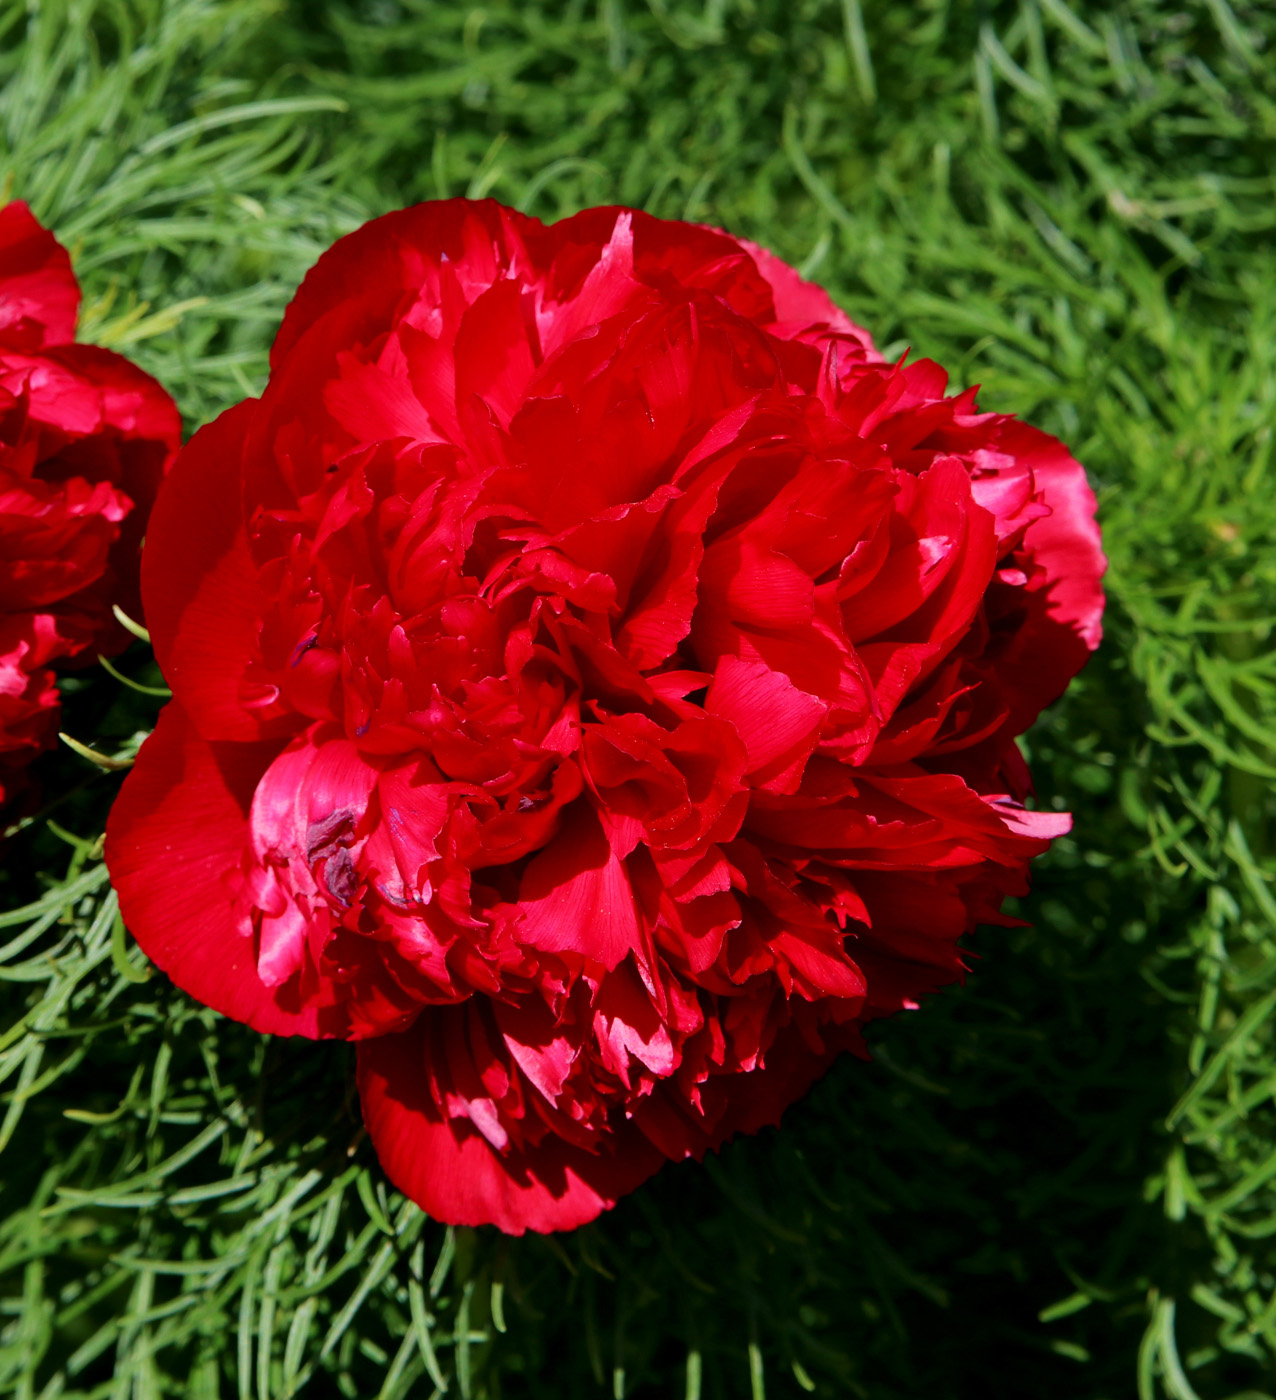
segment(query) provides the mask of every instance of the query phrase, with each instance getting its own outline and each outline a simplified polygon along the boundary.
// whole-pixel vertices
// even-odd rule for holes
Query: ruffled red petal
[[[0,210],[0,347],[29,351],[68,343],[74,339],[81,292],[66,251],[49,231],[40,225],[23,201],[13,201]]]
[[[300,339],[320,318],[337,307],[357,306],[362,322],[373,336],[384,325],[405,293],[418,293],[426,267],[444,260],[460,265],[477,278],[491,278],[496,265],[492,245],[501,246],[508,230],[540,223],[493,202],[452,199],[414,206],[374,219],[332,245],[309,270],[288,308],[271,351],[271,370],[279,368]],[[356,327],[351,338],[361,338]],[[484,248],[484,234],[491,242]]]
[[[83,443],[62,450],[59,470],[72,470],[89,480],[108,479],[132,502],[109,552],[115,583],[113,600],[133,620],[146,622],[139,581],[141,550],[152,508],[162,483],[176,459],[183,425],[175,402],[157,381],[123,356],[96,346],[70,345],[57,348],[49,357],[92,386],[101,400],[103,452],[94,453]],[[112,619],[100,642],[98,650],[110,654],[124,649],[133,640],[130,634]]]
[[[317,1037],[325,1033],[323,1012],[335,1003],[330,987],[306,1002],[260,980],[253,936],[242,931],[234,914],[230,878],[241,863],[246,837],[248,808],[256,785],[279,748],[278,743],[210,743],[199,736],[181,705],[168,703],[123,785],[108,819],[105,854],[125,923],[150,959],[184,990],[221,1013],[266,1032]]]
[[[435,1218],[462,1225],[493,1224],[508,1234],[521,1235],[528,1230],[543,1233],[574,1228],[593,1219],[656,1172],[667,1158],[634,1127],[616,1133],[601,1152],[594,1154],[551,1135],[529,1149],[498,1152],[469,1120],[447,1120],[429,1094],[424,1026],[419,1025],[406,1032],[360,1043],[358,1054],[358,1082],[364,1121],[383,1167],[395,1185]]]
[[[263,603],[258,586],[258,572],[249,550],[242,497],[242,448],[257,403],[251,399],[227,411],[192,437],[165,482],[154,507],[142,568],[142,588],[154,650],[164,676],[181,698],[193,726],[208,740],[251,741],[284,736],[300,727],[295,718],[277,715],[277,690],[269,680],[251,675],[251,666],[260,658],[259,639]]]

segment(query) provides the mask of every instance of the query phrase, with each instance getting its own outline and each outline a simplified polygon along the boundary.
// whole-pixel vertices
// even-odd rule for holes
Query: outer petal
[[[1036,483],[1052,513],[1029,526],[1024,543],[1047,573],[1050,618],[1071,628],[1091,652],[1101,642],[1104,596],[1100,581],[1107,567],[1096,519],[1097,503],[1083,468],[1058,440],[1026,424],[1014,423],[1003,434],[1003,443],[1013,444],[1013,451],[1029,460]]]
[[[790,266],[770,251],[745,239],[739,239],[740,244],[751,254],[759,271],[771,287],[775,305],[775,333],[798,337],[802,331],[815,327],[824,328],[830,333],[850,338],[861,346],[868,360],[876,362],[881,359],[873,344],[870,333],[855,323],[836,305],[822,288],[805,280]]]
[[[474,225],[470,233],[484,232],[491,242],[504,241],[506,234],[527,226],[540,228],[539,221],[510,210],[491,200],[453,199],[427,202],[374,219],[336,242],[311,268],[289,306],[271,352],[271,367],[274,372],[304,333],[324,315],[339,306],[358,304],[365,324],[384,330],[406,293],[413,297],[422,289],[424,264],[446,259],[463,267],[475,260],[465,241],[466,224]]]
[[[74,340],[80,293],[69,256],[53,235],[36,221],[25,202],[13,201],[0,210],[0,344],[29,351]]]
[[[608,1153],[594,1155],[551,1135],[534,1148],[497,1153],[468,1121],[445,1122],[427,1090],[424,1018],[448,1012],[427,1011],[414,1027],[405,1032],[359,1043],[358,1080],[365,1123],[386,1173],[396,1185],[439,1221],[464,1225],[494,1224],[509,1235],[570,1229],[593,1219],[655,1172],[665,1160],[649,1141],[630,1127],[611,1135]]]
[[[1042,571],[1026,588],[989,593],[989,616],[996,627],[996,605],[1007,601],[1018,616],[1004,646],[990,657],[1009,706],[1008,732],[1020,733],[1032,723],[1040,711],[1058,698],[1101,641],[1104,598],[1101,580],[1107,566],[1096,518],[1097,503],[1081,466],[1058,440],[1026,424],[1015,422],[1005,426],[999,447],[1028,462],[1051,514],[1034,521],[1025,532],[1021,553]]]
[[[771,323],[773,306],[770,286],[751,256],[753,246],[709,226],[665,220],[622,206],[606,206],[585,210],[539,231],[531,240],[542,262],[553,265],[552,293],[560,300],[571,301],[583,289],[580,281],[612,237],[619,218],[627,220],[632,231],[632,263],[636,278],[680,300],[687,292],[705,291],[723,301],[731,310],[761,326]]]
[[[240,491],[242,442],[257,403],[248,399],[196,433],[164,483],[153,511],[142,566],[142,593],[157,660],[195,728],[209,740],[251,741],[282,736],[301,726],[293,717],[263,718],[260,701],[273,698],[249,688],[244,674],[256,655],[262,608],[257,591],[257,571],[249,552]]]
[[[237,874],[248,837],[246,816],[256,782],[279,750],[278,743],[208,744],[196,733],[181,705],[173,701],[162,712],[156,729],[144,745],[108,818],[105,856],[126,923],[147,955],[183,990],[222,1013],[262,1031],[316,1037],[323,1033],[323,999],[300,1005],[260,981],[253,940],[236,929],[228,877]]]

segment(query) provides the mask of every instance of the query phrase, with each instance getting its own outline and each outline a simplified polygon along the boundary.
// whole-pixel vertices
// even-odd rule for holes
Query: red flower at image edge
[[[771,254],[718,232],[617,209],[594,209],[549,227],[488,201],[427,203],[371,222],[321,257],[285,315],[264,396],[231,409],[192,440],[160,493],[143,562],[143,589],[158,660],[174,692],[111,814],[106,854],[128,924],[148,955],[196,998],[265,1032],[357,1040],[363,1117],[389,1177],[437,1219],[546,1231],[586,1222],[660,1167],[776,1121],[844,1049],[862,1050],[861,1026],[962,975],[958,939],[1026,887],[1026,865],[1069,820],[1024,809],[1030,779],[1013,740],[1060,693],[1100,639],[1102,553],[1085,474],[1058,441],[1007,416],[976,411],[973,391],[949,398],[938,365],[884,363],[867,334]]]
[[[27,764],[56,741],[59,705],[52,662],[116,652],[131,640],[110,612],[113,602],[135,617],[141,611],[138,589],[139,550],[150,506],[180,443],[180,417],[170,396],[151,378],[117,353],[73,343],[80,293],[68,254],[20,201],[0,208],[0,807],[25,786]]]

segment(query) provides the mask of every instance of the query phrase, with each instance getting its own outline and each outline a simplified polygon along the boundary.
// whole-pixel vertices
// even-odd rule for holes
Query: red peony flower
[[[860,1050],[862,1025],[961,975],[960,937],[1026,887],[1027,864],[1069,820],[1024,809],[1030,781],[1013,739],[1060,693],[1100,638],[1102,556],[1084,472],[1056,440],[946,389],[939,366],[883,362],[866,333],[771,254],[720,233],[627,210],[595,209],[550,227],[489,202],[445,201],[386,216],[338,242],[302,283],[274,346],[270,386],[196,435],[159,495],[142,568],[156,654],[174,692],[111,814],[106,852],[129,925],[149,956],[198,999],[265,1032],[357,1040],[364,1119],[389,1177],[436,1218],[515,1231],[567,1228],[592,1218],[659,1167],[776,1120],[843,1049]]]
[[[25,765],[56,740],[58,699],[51,662],[77,657],[85,661],[121,649],[129,639],[110,612],[113,602],[137,615],[139,551],[149,507],[180,442],[180,419],[173,401],[155,381],[118,354],[73,342],[80,295],[68,254],[19,201],[0,208],[0,806],[23,786]]]

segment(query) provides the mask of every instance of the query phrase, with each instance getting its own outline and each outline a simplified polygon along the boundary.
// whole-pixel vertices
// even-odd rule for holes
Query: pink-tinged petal
[[[1104,600],[1101,579],[1106,567],[1095,516],[1096,502],[1082,468],[1058,441],[1023,424],[1012,423],[1002,431],[1002,445],[1012,448],[1031,465],[1035,486],[1050,513],[1032,521],[1024,533],[1022,546],[1006,562],[1013,567],[1021,561],[1030,572],[1003,570],[988,591],[987,610],[993,634],[985,662],[1000,687],[1009,710],[1007,728],[1012,734],[1024,731],[1044,708],[1058,698],[1101,640]]]
[[[296,737],[270,765],[257,783],[250,810],[251,846],[257,865],[254,875],[261,936],[259,972],[265,984],[278,987],[303,968],[320,909],[331,901],[348,907],[357,891],[357,876],[349,848],[356,845],[378,773],[364,763],[356,748],[332,727],[316,726]]]
[[[990,805],[1013,833],[1037,840],[1049,841],[1069,833],[1073,824],[1071,814],[1028,810],[1017,804],[1001,800],[988,799]]]
[[[149,958],[186,992],[222,1013],[266,1032],[314,1037],[323,1034],[324,1012],[333,1002],[328,987],[308,1002],[288,993],[294,989],[268,986],[258,974],[253,936],[242,932],[234,915],[231,882],[238,874],[249,839],[248,810],[254,788],[279,749],[277,743],[209,744],[197,734],[180,704],[168,704],[125,781],[108,820],[105,855],[126,924]]]
[[[257,972],[262,983],[273,990],[280,988],[301,971],[304,966],[310,920],[294,902],[288,900],[277,917],[262,917],[258,940]]]
[[[394,1184],[437,1220],[456,1225],[493,1224],[509,1235],[570,1229],[595,1218],[657,1170],[664,1159],[645,1137],[631,1129],[616,1131],[604,1150],[594,1155],[551,1135],[532,1147],[497,1152],[477,1128],[464,1119],[447,1122],[428,1090],[425,1022],[428,1017],[448,1013],[430,1011],[408,1032],[361,1043],[358,1058],[358,1082],[365,1124],[384,1169]]]
[[[1107,566],[1096,518],[1097,502],[1084,470],[1059,441],[1025,424],[1013,423],[1003,431],[999,445],[1027,461],[1050,514],[1031,523],[1025,536],[1025,547],[1046,572],[1049,618],[1074,630],[1088,650],[1094,650],[1101,640],[1104,599],[1101,580]]]
[[[197,433],[187,445],[161,488],[152,516],[142,566],[142,591],[156,656],[164,676],[184,706],[193,726],[209,740],[251,741],[284,736],[298,728],[298,718],[278,711],[278,688],[267,680],[254,681],[249,668],[260,659],[259,635],[265,602],[258,588],[258,570],[250,554],[241,496],[241,452],[257,402],[251,399],[231,409]]]
[[[28,351],[73,341],[81,294],[67,253],[52,234],[38,223],[24,202],[13,201],[0,210],[0,345]]]
[[[579,954],[611,970],[629,953],[641,947],[641,926],[632,888],[624,863],[616,857],[598,821],[587,805],[579,801],[564,817],[559,836],[549,846],[532,859],[522,879],[518,905],[521,917],[517,932],[519,942],[546,952]]]

